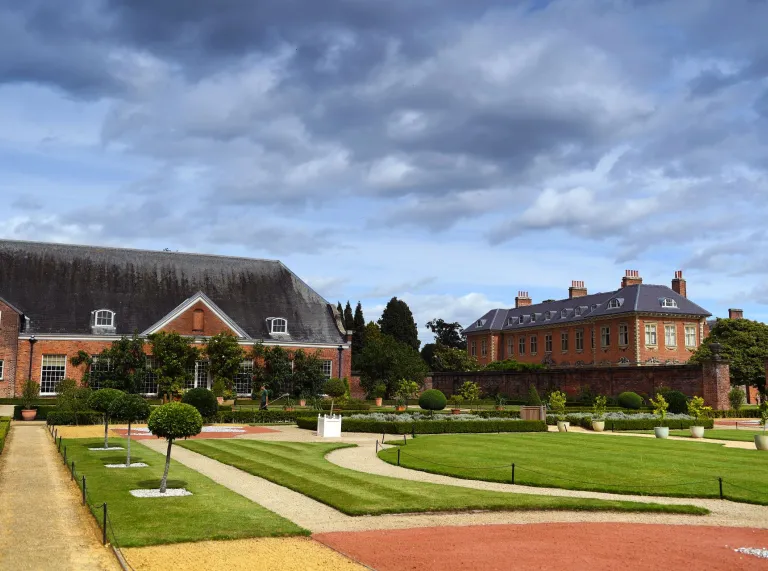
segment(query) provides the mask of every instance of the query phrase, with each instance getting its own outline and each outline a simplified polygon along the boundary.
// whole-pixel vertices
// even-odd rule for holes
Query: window
[[[582,314],[582,307],[580,306],[576,308],[575,309],[575,316],[581,316]]]
[[[477,352],[476,341],[472,340],[470,344],[470,352],[471,356],[476,356],[477,354]]]
[[[156,362],[153,356],[149,355],[146,359],[143,389],[143,393],[146,395],[157,395],[159,390],[158,383],[158,375],[155,369],[156,365]]]
[[[622,307],[621,306],[623,301],[618,298],[613,298],[608,302],[608,306],[607,306],[609,309]]]
[[[518,342],[518,354],[522,356],[523,355],[525,355],[525,338],[524,336],[520,336]]]
[[[561,312],[561,318],[566,318],[568,315],[568,309],[562,309]]]
[[[0,360],[0,381],[4,380],[3,379],[4,367],[4,361],[2,360]]]
[[[107,380],[109,372],[112,370],[111,364],[109,359],[102,359],[97,355],[92,355],[92,363],[89,378],[89,386],[94,390],[102,389],[104,380]]]
[[[583,330],[577,330],[575,333],[575,346],[577,351],[579,351],[583,350],[584,346],[583,345]]]
[[[333,362],[330,360],[323,360],[322,365],[323,373],[326,377],[330,379],[332,376],[332,368]]]
[[[478,327],[482,327],[483,323],[482,324],[482,320],[478,320],[477,325]]]
[[[510,336],[507,340],[507,344],[506,355],[508,357],[512,357],[513,355],[513,349],[514,345],[513,344],[514,338]]]
[[[591,310],[593,311],[597,309],[599,304],[592,304],[591,306]]]
[[[595,332],[594,325],[591,330],[591,349],[595,350]]]
[[[601,346],[606,347],[610,346],[610,326],[601,326]]]
[[[287,334],[287,320],[283,318],[271,318],[271,325],[270,334]]]
[[[545,336],[545,351],[551,353],[552,351],[552,334],[548,333]]]
[[[42,355],[42,362],[41,373],[40,394],[55,394],[58,383],[65,378],[66,370],[66,355]]]
[[[509,317],[508,320],[508,325],[512,325],[512,324],[516,323],[517,319],[516,317]]]
[[[248,395],[252,393],[253,365],[253,361],[245,360],[241,362],[239,371],[234,375],[234,384],[235,392],[239,395]]]
[[[545,314],[545,320],[550,320],[552,316],[552,311],[547,311]]]
[[[536,314],[534,313],[535,314],[531,314],[530,320],[531,322],[535,322],[536,320]]]
[[[621,365],[626,365],[630,364],[630,362],[628,358],[626,357],[622,357],[618,360],[618,364]]]
[[[661,298],[660,301],[661,306],[667,308],[677,308],[678,306],[676,300],[669,298]]]
[[[657,329],[656,324],[645,324],[645,339],[646,345],[657,345]]]
[[[188,370],[188,375],[185,384],[185,388],[189,389],[194,388],[209,388],[209,375],[210,363],[206,360],[199,360],[201,361],[196,361],[194,367]]]
[[[686,347],[697,347],[697,342],[696,327],[687,325],[685,327],[685,343]]]
[[[561,350],[564,351],[568,351],[568,333],[566,332],[562,332],[561,335]]]
[[[485,357],[487,354],[487,342],[486,340],[482,340],[481,343],[481,356]]]
[[[676,325],[665,325],[665,346],[672,347],[677,346],[676,337]]]
[[[192,324],[192,330],[195,332],[203,332],[205,328],[205,312],[201,309],[196,309],[193,311]]]
[[[538,341],[537,340],[537,336],[531,336],[530,339],[530,350],[531,354],[536,354],[537,352],[537,345]]]
[[[619,325],[619,345],[624,346],[628,345],[628,325],[623,323]]]
[[[94,316],[94,320],[93,324],[97,327],[114,327],[114,321],[115,313],[110,310],[103,309],[95,311]]]

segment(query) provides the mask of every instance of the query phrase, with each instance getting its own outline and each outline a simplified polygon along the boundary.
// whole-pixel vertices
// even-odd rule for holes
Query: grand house
[[[510,359],[526,363],[538,363],[560,367],[677,364],[686,363],[707,333],[706,319],[712,314],[687,298],[687,287],[681,271],[676,272],[670,286],[644,284],[638,270],[627,270],[618,290],[589,295],[583,281],[573,281],[567,299],[545,301],[534,305],[527,292],[521,291],[515,299],[515,308],[491,310],[467,327],[468,352],[484,365],[494,361]]]
[[[246,349],[258,343],[319,353],[327,376],[351,376],[351,341],[335,308],[279,261],[195,254],[0,240],[0,397],[19,396],[24,379],[32,378],[41,384],[41,396],[54,395],[58,383],[65,378],[81,379],[83,371],[69,362],[81,350],[95,356],[115,340],[136,332],[144,337],[157,331],[178,332],[200,345],[208,337],[224,331],[232,332]],[[190,372],[186,387],[211,386],[207,361],[198,361]],[[245,360],[236,382],[237,393],[250,395],[253,363]],[[157,380],[150,371],[145,378],[144,393],[157,394]]]

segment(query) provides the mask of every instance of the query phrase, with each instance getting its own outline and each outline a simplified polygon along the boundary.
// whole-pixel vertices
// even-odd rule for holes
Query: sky
[[[584,280],[590,292],[616,290],[626,268],[639,270],[646,283],[670,284],[676,270],[683,270],[690,298],[719,317],[730,307],[744,308],[746,317],[768,321],[768,2],[761,0],[323,0],[190,0],[171,2],[148,0],[4,0],[0,14],[0,238],[161,249],[280,259],[331,302],[362,301],[366,320],[377,319],[387,300],[395,295],[411,305],[423,342],[432,340],[424,323],[437,317],[467,325],[491,308],[513,306],[518,290],[528,291],[534,301],[566,297],[571,280]]]

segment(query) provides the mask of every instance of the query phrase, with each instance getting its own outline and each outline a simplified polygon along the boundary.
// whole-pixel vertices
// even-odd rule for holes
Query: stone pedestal
[[[317,435],[321,437],[341,437],[341,425],[342,419],[341,415],[337,416],[333,415],[318,415]]]
[[[729,364],[727,360],[723,359],[714,359],[703,364],[703,397],[706,405],[711,407],[716,410],[726,410],[730,408],[730,404],[728,394],[731,388],[730,379]]]

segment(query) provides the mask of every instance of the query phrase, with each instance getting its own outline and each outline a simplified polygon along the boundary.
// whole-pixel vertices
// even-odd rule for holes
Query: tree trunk
[[[171,457],[171,452],[173,441],[173,439],[168,439],[168,445],[166,458],[166,462],[163,476],[161,482],[160,493],[165,493],[167,486],[167,478],[169,470],[170,463]]]
[[[105,449],[109,447],[108,444],[108,417],[105,413],[104,418],[104,447]]]
[[[129,420],[128,424],[128,428],[127,439],[128,437],[127,446],[127,454],[126,467],[129,468],[131,464],[131,451],[130,453],[131,447],[131,423]]]

